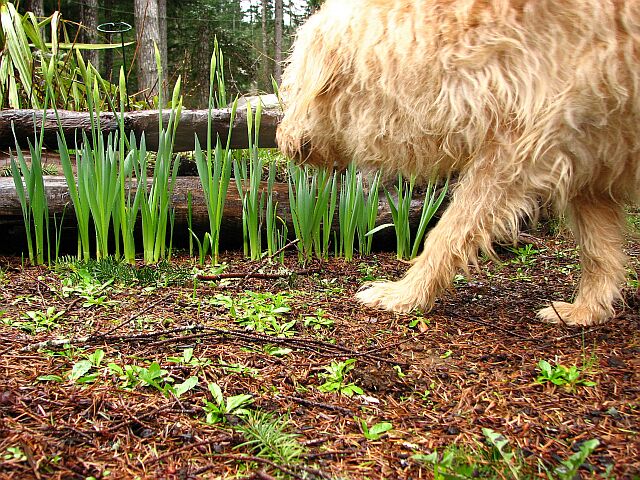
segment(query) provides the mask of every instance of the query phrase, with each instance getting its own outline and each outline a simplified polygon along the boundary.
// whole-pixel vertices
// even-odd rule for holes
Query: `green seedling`
[[[188,378],[182,383],[173,385],[174,381],[167,370],[162,369],[157,362],[152,362],[147,368],[136,365],[125,365],[123,369],[119,365],[109,362],[108,367],[111,373],[117,375],[122,382],[121,387],[127,389],[133,389],[139,387],[153,387],[167,397],[172,394],[178,398],[185,393],[198,385],[198,378],[194,376]]]
[[[509,247],[508,250],[515,254],[515,258],[512,259],[510,263],[522,265],[526,267],[530,267],[534,264],[536,260],[535,255],[541,252],[536,249],[532,244],[528,244],[520,247]]]
[[[540,384],[549,383],[563,387],[568,391],[574,391],[577,386],[593,387],[597,383],[581,378],[583,371],[574,365],[568,367],[559,364],[553,367],[547,360],[540,360],[537,365],[540,372],[535,381]]]
[[[76,383],[92,383],[99,377],[100,372],[96,371],[90,372],[93,370],[98,370],[104,358],[104,350],[98,349],[86,358],[75,363],[72,369],[68,374],[69,380]]]
[[[3,459],[8,462],[17,463],[23,462],[27,461],[27,456],[19,446],[10,446],[12,447],[7,447],[6,452],[3,456]]]
[[[182,356],[178,357],[168,357],[167,360],[168,362],[191,366],[196,367],[200,367],[209,365],[212,363],[210,359],[206,358],[199,358],[194,356],[193,352],[193,348],[187,348],[183,350]]]
[[[291,354],[293,350],[291,348],[276,346],[278,345],[266,345],[262,348],[264,352],[270,355],[278,357],[282,357]]]
[[[103,295],[104,292],[112,290],[113,278],[101,284],[96,281],[85,268],[80,268],[75,272],[76,276],[63,279],[62,284],[62,290],[63,296],[67,297],[75,295],[85,300],[82,305],[85,309],[94,306],[112,306],[118,304],[118,301],[108,300],[107,295]]]
[[[371,441],[379,440],[383,434],[391,430],[393,427],[392,423],[388,422],[381,422],[373,424],[371,427],[368,426],[366,421],[355,416],[355,420],[359,423],[364,437],[368,440],[373,440]]]
[[[327,312],[322,309],[317,309],[314,316],[305,316],[303,323],[305,327],[309,327],[315,330],[330,329],[334,327],[335,323],[333,319],[327,317]]]
[[[60,319],[64,313],[56,311],[55,307],[49,307],[44,311],[27,311],[22,317],[24,321],[13,322],[13,325],[30,334],[34,334],[46,331],[51,331],[59,326],[58,319]]]
[[[229,397],[224,396],[220,387],[217,383],[208,383],[208,389],[211,394],[213,401],[204,400],[204,410],[206,415],[205,419],[206,423],[211,424],[224,423],[227,419],[229,415],[240,416],[248,415],[250,411],[247,407],[253,403],[253,397],[248,394],[241,394]]]
[[[488,428],[483,428],[482,431],[488,444],[493,446],[498,455],[507,466],[513,478],[516,479],[520,478],[520,473],[521,467],[517,462],[517,453],[511,450],[508,440],[503,435]]]
[[[219,363],[219,367],[227,374],[237,374],[242,376],[251,377],[257,377],[259,373],[257,369],[243,365],[238,363],[230,364],[220,360]]]
[[[354,369],[356,360],[354,359],[349,359],[342,362],[332,361],[329,366],[324,366],[325,373],[319,373],[318,376],[325,381],[322,385],[318,386],[318,390],[322,392],[336,392],[349,397],[353,396],[354,394],[361,395],[364,393],[362,389],[353,383],[347,383],[346,377],[350,371]]]
[[[553,472],[558,480],[572,480],[577,477],[579,468],[583,465],[590,454],[599,446],[600,442],[596,439],[591,439],[582,443],[578,452],[575,453],[565,460],[562,460],[558,466],[553,469]]]
[[[247,329],[271,335],[283,337],[292,337],[295,333],[295,320],[286,321],[284,316],[292,310],[289,304],[290,296],[285,293],[253,292],[247,291],[233,299],[228,296],[218,294],[210,300],[211,304],[221,306],[228,309],[235,321]]]

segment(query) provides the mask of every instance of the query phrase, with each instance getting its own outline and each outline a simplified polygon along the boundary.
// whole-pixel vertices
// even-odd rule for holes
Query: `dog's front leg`
[[[375,282],[367,284],[356,295],[357,299],[365,305],[400,312],[408,312],[415,308],[430,309],[440,293],[449,286],[456,272],[461,269],[467,270],[469,263],[475,263],[479,249],[491,252],[492,239],[510,237],[517,232],[518,218],[529,213],[536,200],[521,181],[513,180],[516,176],[506,172],[496,171],[490,167],[497,162],[491,162],[489,166],[476,164],[462,176],[455,190],[452,201],[438,223],[428,234],[423,251],[402,279],[395,282]]]

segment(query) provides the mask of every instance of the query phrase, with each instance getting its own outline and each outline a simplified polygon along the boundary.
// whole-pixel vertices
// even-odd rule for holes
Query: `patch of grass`
[[[193,280],[192,267],[180,265],[163,260],[154,265],[145,265],[140,268],[110,256],[97,260],[93,259],[83,260],[78,260],[74,257],[63,257],[56,263],[54,268],[56,272],[68,286],[74,286],[83,282],[88,283],[105,284],[110,282],[116,285],[128,286],[137,285],[144,287],[155,286],[181,285]]]

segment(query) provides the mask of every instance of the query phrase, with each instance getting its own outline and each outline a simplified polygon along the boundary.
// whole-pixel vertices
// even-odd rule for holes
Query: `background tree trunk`
[[[44,17],[44,9],[43,0],[25,0],[23,4],[24,6],[24,10],[30,12],[34,13],[35,17]]]
[[[163,95],[166,95],[166,81],[169,77],[168,66],[167,41],[167,17],[166,0],[158,0],[158,22],[160,41],[158,45],[160,51],[163,68],[165,72],[165,85],[163,85]]]
[[[114,50],[108,49],[103,52],[102,71],[103,76],[111,82],[115,79],[116,84],[118,80],[117,73],[114,78],[113,72]],[[115,5],[115,0],[103,0],[103,6],[105,14],[104,22],[111,22],[115,21],[113,17],[113,12]],[[110,43],[119,41],[119,35],[114,35],[106,32],[100,42]]]
[[[158,0],[134,0],[134,7],[137,47],[136,52],[137,70],[138,90],[143,93],[144,97],[149,99],[158,93],[158,74],[156,65],[154,44],[158,45],[158,49],[162,49],[159,26],[159,19]]]
[[[98,43],[98,33],[97,29],[98,23],[98,0],[82,0],[80,13],[81,21],[83,27],[81,37],[81,43]],[[85,60],[89,62],[99,71],[99,50],[86,50],[82,52]]]
[[[283,0],[275,0],[275,26],[274,30],[275,44],[275,54],[274,56],[275,60],[274,77],[277,84],[280,85],[281,82],[282,70],[283,22]]]
[[[261,61],[263,81],[263,88],[270,84],[270,71],[268,45],[267,23],[268,9],[268,0],[261,0],[262,10],[261,26],[262,34],[262,46]]]

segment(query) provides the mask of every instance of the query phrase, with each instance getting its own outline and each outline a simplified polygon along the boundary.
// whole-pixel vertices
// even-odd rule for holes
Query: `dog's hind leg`
[[[606,195],[599,196],[585,195],[570,201],[570,216],[571,226],[581,250],[581,279],[574,303],[554,302],[552,307],[544,308],[538,312],[538,316],[547,321],[572,325],[590,325],[602,323],[614,315],[613,302],[620,298],[620,286],[625,277],[625,264],[626,258],[622,250],[625,219],[622,206]]]
[[[461,269],[467,270],[470,262],[476,262],[479,248],[492,253],[491,244],[493,239],[510,237],[517,231],[518,219],[531,211],[538,200],[525,180],[528,175],[513,171],[518,167],[512,163],[511,149],[497,147],[482,158],[475,159],[469,170],[464,173],[457,186],[450,204],[438,223],[427,236],[424,249],[403,278],[395,282],[376,282],[365,285],[356,295],[358,300],[367,305],[393,311],[406,312],[416,308],[431,308],[437,296],[449,287],[456,272]]]

